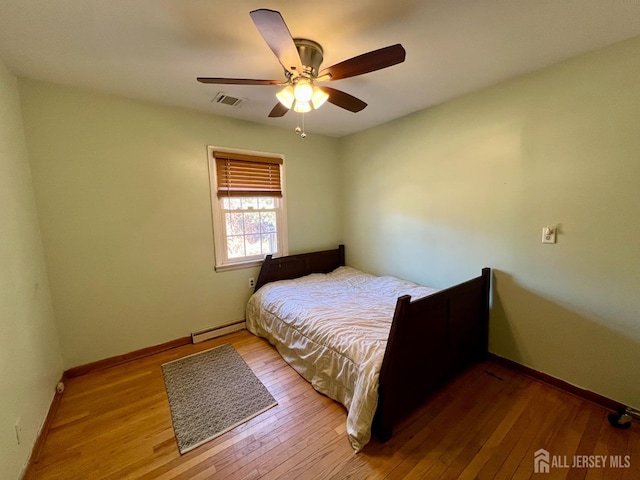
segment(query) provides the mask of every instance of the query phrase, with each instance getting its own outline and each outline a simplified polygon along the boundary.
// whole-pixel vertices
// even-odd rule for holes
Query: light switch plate
[[[556,242],[556,228],[554,227],[543,227],[542,230],[542,243],[551,244],[555,244]]]

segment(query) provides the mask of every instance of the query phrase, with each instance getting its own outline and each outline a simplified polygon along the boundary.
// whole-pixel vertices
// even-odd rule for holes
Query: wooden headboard
[[[286,256],[274,258],[270,255],[267,255],[264,261],[257,280],[254,291],[256,291],[264,285],[274,281],[291,279],[300,277],[314,273],[328,273],[345,264],[345,250],[344,245],[339,245],[337,249]]]

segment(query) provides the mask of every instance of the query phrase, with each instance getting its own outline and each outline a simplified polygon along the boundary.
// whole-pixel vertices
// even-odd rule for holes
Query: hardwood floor
[[[470,369],[433,397],[423,408],[400,424],[391,440],[383,445],[374,439],[360,454],[353,453],[345,434],[345,408],[317,392],[281,359],[276,350],[263,340],[243,331],[199,344],[184,346],[108,369],[69,379],[39,458],[30,471],[31,479],[236,479],[339,478],[370,479],[461,479],[556,478],[579,479],[603,478],[640,479],[640,436],[637,422],[628,430],[617,430],[607,424],[607,410],[490,361]],[[184,455],[178,454],[160,364],[225,343],[231,342],[280,404],[250,421]],[[630,468],[550,468],[550,474],[534,474],[534,452],[542,447],[570,464],[575,455],[630,455]]]

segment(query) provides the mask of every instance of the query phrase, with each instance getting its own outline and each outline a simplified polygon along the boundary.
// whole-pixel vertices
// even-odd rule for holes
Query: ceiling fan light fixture
[[[288,109],[291,109],[295,100],[294,89],[291,85],[287,85],[287,86],[276,94],[276,96],[279,102]]]
[[[321,89],[313,85],[310,79],[302,78],[296,81],[293,85],[288,85],[276,94],[277,99],[282,105],[288,109],[292,109],[299,113],[306,113],[314,109],[320,108],[328,99],[329,95]]]
[[[313,90],[313,94],[311,100],[314,109],[318,109],[326,102],[329,97],[329,95],[325,92],[319,88],[314,86]]]
[[[306,113],[311,111],[312,107],[310,102],[301,102],[296,100],[293,108],[295,112],[302,113]]]
[[[295,83],[293,89],[296,102],[307,103],[311,101],[314,91],[314,87],[310,80],[301,76]]]

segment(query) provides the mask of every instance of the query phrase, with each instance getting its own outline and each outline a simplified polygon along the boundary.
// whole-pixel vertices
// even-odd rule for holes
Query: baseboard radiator
[[[242,330],[246,328],[246,322],[243,320],[221,326],[219,326],[208,328],[191,333],[192,342],[194,344]]]

